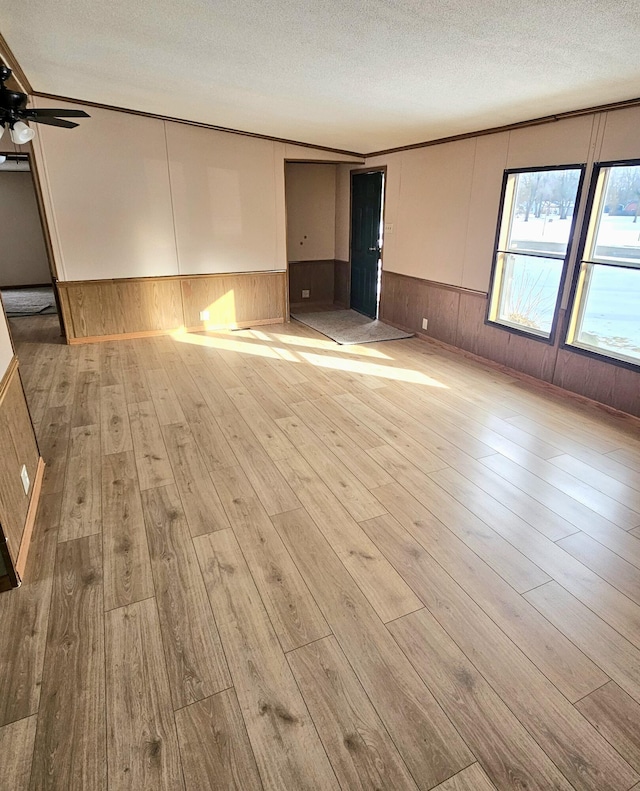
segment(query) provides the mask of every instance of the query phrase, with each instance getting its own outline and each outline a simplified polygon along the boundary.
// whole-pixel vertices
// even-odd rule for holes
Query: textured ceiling
[[[42,0],[0,0],[0,29],[35,90],[347,150],[369,152],[640,96],[639,13],[637,0],[355,0],[263,0],[249,4],[240,0]]]

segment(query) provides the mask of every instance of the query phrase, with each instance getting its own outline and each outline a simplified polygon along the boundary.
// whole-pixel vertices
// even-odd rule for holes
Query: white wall
[[[312,261],[333,259],[335,254],[336,226],[336,166],[331,164],[288,163],[285,166],[285,186],[287,217],[287,248],[289,261]]]
[[[336,175],[335,229],[335,260],[349,261],[350,257],[350,208],[351,172],[352,165],[338,165]]]
[[[493,145],[486,145],[487,138],[466,139],[374,158],[367,161],[367,166],[387,165],[385,224],[394,230],[385,232],[383,261],[385,270],[438,282],[482,290],[491,267],[495,230],[507,141],[497,135],[489,137]]]
[[[110,110],[87,107],[91,118],[82,120],[74,131],[39,126],[34,144],[59,280],[78,280],[185,274],[282,270],[286,268],[286,226],[284,164],[286,158],[336,162],[351,161],[349,157],[279,142],[237,135]],[[62,102],[37,99],[37,106],[66,106]]]
[[[39,125],[34,142],[34,151],[39,161],[39,170],[45,179],[46,206],[52,219],[50,226],[59,280],[77,280],[178,274],[176,248],[171,201],[164,123],[159,120],[88,107],[91,119],[82,119],[77,129],[69,130]]]
[[[51,278],[42,230],[31,173],[24,171],[0,171],[0,228],[4,229],[0,254],[0,287],[7,286],[42,284],[50,282]]]
[[[306,163],[287,163],[285,168],[286,180],[288,258],[291,261],[336,259],[348,262],[350,253],[350,196],[352,168],[362,167],[362,163],[339,164],[322,166]]]
[[[278,256],[276,227],[278,219],[275,197],[277,184],[274,166],[274,146],[272,142],[218,132],[182,124],[166,123],[166,129],[172,197],[180,274],[235,272],[280,269],[286,264]]]
[[[504,169],[566,164],[570,165],[626,158],[640,158],[640,107],[605,113],[599,113],[452,142],[367,159],[367,166],[387,165],[387,179],[385,224],[393,224],[393,232],[385,234],[384,263],[385,270],[484,292],[488,291]]]

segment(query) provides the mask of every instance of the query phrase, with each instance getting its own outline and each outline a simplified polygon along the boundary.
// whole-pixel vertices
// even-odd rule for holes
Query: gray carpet
[[[412,337],[413,333],[407,333],[386,324],[378,320],[373,320],[353,310],[338,310],[333,311],[302,313],[292,313],[292,318],[316,330],[342,345],[356,345],[375,342],[402,339]]]
[[[34,288],[8,289],[2,291],[2,298],[7,316],[12,318],[24,316],[56,314],[55,300],[52,287],[38,287]]]

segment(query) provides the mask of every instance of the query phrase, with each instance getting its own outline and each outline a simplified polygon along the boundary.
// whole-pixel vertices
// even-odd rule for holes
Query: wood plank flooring
[[[0,785],[16,791],[232,791],[418,791],[628,791],[640,784],[640,422],[565,398],[415,339],[343,348],[296,322],[252,331],[190,334],[69,347],[59,342],[56,316],[12,320],[23,380],[47,472],[23,587],[0,595]]]

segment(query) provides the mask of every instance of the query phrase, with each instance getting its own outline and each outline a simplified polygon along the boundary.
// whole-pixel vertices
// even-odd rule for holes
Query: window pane
[[[530,330],[549,336],[551,331],[562,271],[563,264],[561,260],[504,253],[499,255],[498,265],[503,267],[502,283],[499,302],[497,320],[504,323]]]
[[[640,362],[640,270],[608,266],[588,265],[588,270],[583,299],[584,307],[575,342],[579,345],[634,362]]]
[[[640,202],[640,164],[629,166],[615,166],[608,169],[607,185],[603,200],[600,205],[600,211],[594,249],[590,259],[597,260],[622,260],[632,262],[640,266],[640,221],[638,217]]]
[[[521,173],[516,176],[517,180],[507,250],[513,250],[549,253],[565,257],[567,250],[581,169],[569,169]]]

